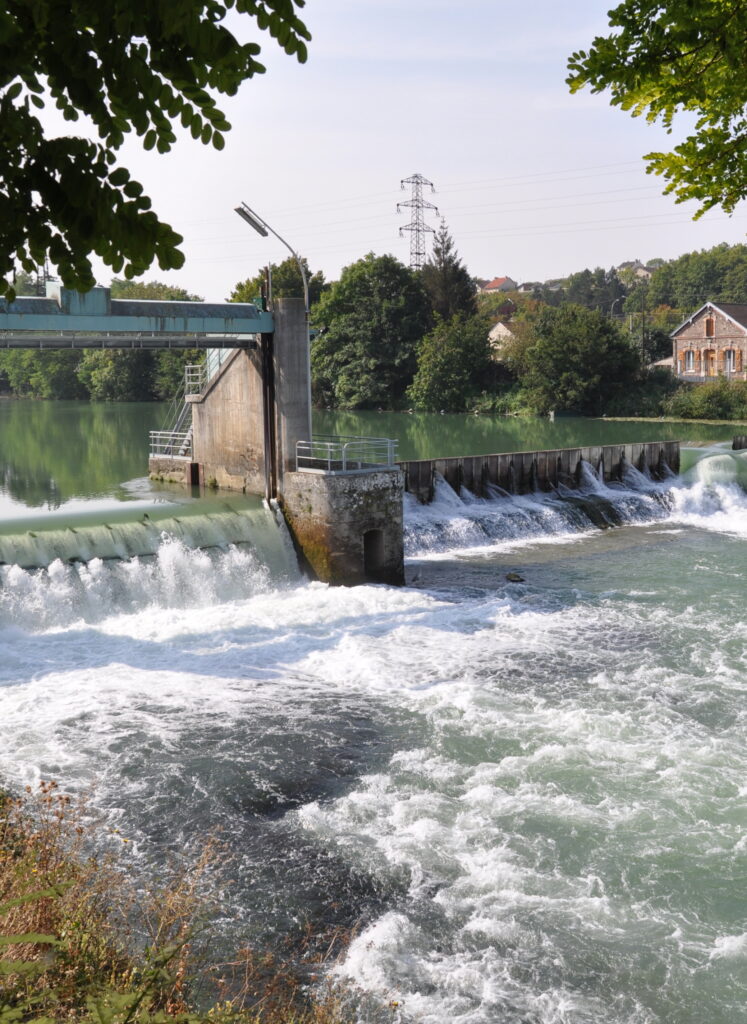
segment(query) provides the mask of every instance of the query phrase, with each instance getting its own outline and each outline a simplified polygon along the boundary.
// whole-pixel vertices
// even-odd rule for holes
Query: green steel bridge
[[[120,299],[112,299],[108,288],[97,287],[84,294],[55,285],[47,285],[47,297],[18,297],[11,303],[0,301],[0,348],[17,349],[124,349],[229,349],[254,347],[256,335],[272,334],[274,330],[273,314],[249,303],[214,303]]]

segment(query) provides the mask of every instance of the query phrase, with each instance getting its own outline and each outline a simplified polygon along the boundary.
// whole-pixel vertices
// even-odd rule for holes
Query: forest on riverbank
[[[747,245],[721,246],[668,261],[653,260],[649,279],[628,270],[585,269],[549,286],[537,283],[531,290],[481,294],[461,259],[444,223],[436,234],[431,256],[420,272],[408,268],[393,256],[370,253],[343,269],[339,281],[329,283],[307,266],[312,322],[312,385],[315,406],[330,409],[393,409],[533,415],[564,411],[582,415],[673,416],[680,418],[740,419],[747,418],[747,384],[719,378],[699,386],[676,381],[669,369],[654,364],[671,354],[670,332],[704,301],[747,302]],[[23,397],[115,401],[169,400],[180,388],[184,365],[202,358],[198,352],[8,350],[0,353],[0,393]],[[137,283],[116,279],[111,282],[112,297],[199,301],[200,297],[159,282]],[[290,258],[273,269],[273,292],[276,297],[302,295],[301,274]],[[233,287],[230,301],[253,301],[260,293],[264,275],[260,272]],[[33,294],[38,285],[28,274],[17,275],[18,294]]]

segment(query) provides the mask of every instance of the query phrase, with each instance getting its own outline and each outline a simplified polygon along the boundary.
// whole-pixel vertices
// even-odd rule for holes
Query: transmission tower
[[[411,199],[397,204],[397,213],[401,212],[401,208],[411,208],[413,212],[411,222],[399,229],[400,237],[406,231],[411,232],[410,253],[410,268],[420,270],[425,262],[426,250],[425,235],[429,232],[434,234],[434,229],[425,223],[423,212],[427,209],[439,212],[436,206],[423,199],[423,186],[430,186],[431,192],[435,191],[433,183],[419,174],[415,174],[410,177],[401,181],[401,187],[404,191],[406,185],[410,184],[412,188],[412,194]]]

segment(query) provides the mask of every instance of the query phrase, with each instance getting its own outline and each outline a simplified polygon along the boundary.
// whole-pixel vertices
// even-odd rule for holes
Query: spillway
[[[79,523],[68,556],[47,537],[53,560],[43,568],[1,567],[0,598],[0,778],[13,787],[54,776],[70,792],[88,792],[108,843],[122,835],[126,868],[146,883],[171,860],[192,857],[206,833],[218,828],[231,853],[230,885],[208,880],[220,900],[215,949],[226,952],[245,942],[281,946],[299,925],[357,927],[336,974],[354,989],[362,1023],[433,1024],[679,1024],[683,1021],[735,1024],[743,1016],[747,902],[741,884],[747,870],[744,801],[747,753],[744,585],[747,574],[747,497],[741,483],[742,458],[719,449],[694,454],[683,478],[657,482],[634,476],[606,485],[589,466],[579,492],[480,499],[440,487],[432,506],[407,506],[408,587],[331,588],[301,578],[270,509],[203,521],[127,529],[112,522],[110,558]],[[141,554],[147,536],[156,550]]]

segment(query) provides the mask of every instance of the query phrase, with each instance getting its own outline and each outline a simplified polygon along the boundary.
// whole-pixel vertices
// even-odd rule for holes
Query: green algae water
[[[248,941],[280,945],[306,920],[315,928],[356,925],[357,933],[334,973],[353,989],[361,1024],[732,1024],[747,1020],[747,658],[744,597],[747,574],[746,456],[719,446],[686,451],[683,477],[655,483],[630,469],[621,484],[605,484],[586,466],[580,493],[479,500],[440,482],[433,505],[406,504],[407,587],[331,588],[305,580],[271,537],[280,527],[262,508],[243,510],[248,532],[204,547],[165,520],[156,549],[149,554],[52,560],[45,568],[0,565],[0,779],[8,786],[54,777],[69,791],[86,791],[112,832],[125,837],[128,868],[146,878],[171,858],[188,857],[208,831],[218,827],[232,854],[231,885],[221,889],[216,944],[226,951]],[[177,500],[143,482],[145,409],[134,420],[129,463],[89,446],[98,476],[88,486],[38,445],[27,475],[35,487],[23,493],[23,445],[10,446],[2,428],[5,491],[14,516],[67,515],[92,501],[95,515]],[[438,416],[413,455],[473,453],[470,418],[455,418],[450,443],[470,446],[443,453]],[[121,416],[134,410],[67,408],[69,434],[81,438],[86,416]],[[625,424],[604,424],[619,435],[574,435],[572,444],[633,439]],[[527,425],[515,448],[563,444],[562,434],[541,442]],[[587,502],[606,508],[609,529],[599,529],[583,510]],[[488,451],[507,449],[507,438],[481,425]]]

